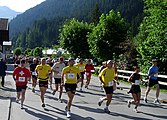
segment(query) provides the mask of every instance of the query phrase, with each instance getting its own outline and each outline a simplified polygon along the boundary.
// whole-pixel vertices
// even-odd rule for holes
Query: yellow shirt
[[[114,79],[115,75],[114,69],[113,68],[109,69],[110,68],[106,68],[104,69],[103,69],[99,75],[100,78],[101,76],[104,83],[105,83],[105,87],[113,86],[112,85],[112,83]]]
[[[69,66],[65,67],[62,71],[62,72],[65,76],[65,83],[72,84],[76,84],[77,82],[77,74],[79,74],[79,69],[78,68],[74,66],[70,67],[71,66]]]
[[[81,64],[79,63],[75,65],[79,70],[79,72],[84,72],[85,70],[85,64]]]
[[[36,69],[38,76],[39,79],[46,79],[46,82],[48,77],[49,79],[49,76],[48,75],[51,70],[51,69],[50,65],[46,64],[45,65],[39,64],[41,65],[37,65]]]

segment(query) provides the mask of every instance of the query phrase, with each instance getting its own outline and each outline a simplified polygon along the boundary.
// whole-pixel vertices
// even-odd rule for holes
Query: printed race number
[[[75,77],[74,73],[68,73],[68,79],[74,79]]]
[[[19,77],[18,81],[21,82],[25,82],[25,77]]]

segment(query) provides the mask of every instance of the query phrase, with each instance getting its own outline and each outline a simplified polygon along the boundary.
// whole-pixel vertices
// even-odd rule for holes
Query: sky
[[[0,0],[0,6],[6,6],[13,10],[17,11],[18,12],[25,12],[26,10],[35,6],[38,4],[39,4],[44,1],[46,0]]]

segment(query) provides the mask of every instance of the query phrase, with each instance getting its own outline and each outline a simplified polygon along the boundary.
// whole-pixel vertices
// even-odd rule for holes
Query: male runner
[[[35,89],[37,82],[37,76],[35,70],[35,69],[38,64],[37,63],[37,59],[35,58],[34,57],[33,62],[34,63],[30,64],[30,69],[32,77],[32,92],[35,93]]]
[[[13,79],[15,80],[16,84],[16,89],[17,93],[16,102],[19,102],[20,98],[21,95],[21,109],[23,109],[23,104],[25,99],[25,95],[28,81],[30,80],[31,74],[30,72],[25,66],[26,61],[25,60],[21,60],[21,66],[16,67],[14,70],[13,75]]]
[[[36,70],[37,76],[39,80],[39,84],[41,95],[40,94],[42,105],[42,107],[45,107],[44,96],[48,87],[48,83],[50,72],[51,74],[51,67],[47,64],[46,63],[46,59],[44,58],[41,59],[41,64],[39,65],[37,65]]]
[[[87,79],[85,87],[86,88],[88,89],[88,87],[90,83],[91,76],[92,72],[93,69],[94,71],[94,67],[91,63],[91,60],[89,59],[88,58],[87,63],[85,66],[86,78]]]
[[[77,83],[77,74],[81,75],[80,74],[78,68],[77,69],[74,65],[73,67],[74,63],[74,59],[70,58],[68,62],[69,66],[65,67],[62,72],[62,84],[63,86],[65,81],[65,85],[66,92],[68,96],[68,100],[66,108],[67,118],[70,118],[71,117],[71,113],[70,110],[74,96],[76,91]],[[65,76],[65,80],[64,79]]]
[[[51,94],[55,95],[56,91],[58,91],[58,88],[60,84],[60,90],[59,99],[58,99],[61,103],[61,98],[63,90],[63,86],[62,88],[61,83],[62,71],[65,66],[64,62],[64,58],[62,57],[60,57],[59,60],[59,62],[55,63],[52,68],[52,72],[54,73],[55,84],[55,88],[57,89],[53,90],[53,93]]]
[[[101,98],[99,102],[98,103],[99,106],[101,106],[102,102],[105,100],[107,100],[106,105],[105,109],[104,107],[104,112],[109,113],[111,112],[109,111],[108,107],[110,104],[112,99],[113,89],[113,82],[115,75],[115,71],[113,67],[112,66],[113,64],[111,60],[108,60],[107,63],[107,67],[103,69],[99,75],[99,78],[103,85],[104,89],[106,93],[106,97]]]
[[[157,64],[158,60],[157,59],[153,59],[152,61],[152,65],[149,70],[148,72],[149,80],[149,81],[146,92],[145,93],[144,101],[147,103],[147,95],[148,95],[150,91],[153,86],[156,86],[156,98],[154,102],[156,103],[160,103],[160,101],[158,100],[160,89],[158,81],[158,69]]]

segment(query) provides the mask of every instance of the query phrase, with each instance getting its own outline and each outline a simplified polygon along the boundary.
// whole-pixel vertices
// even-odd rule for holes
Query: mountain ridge
[[[16,11],[15,11],[6,6],[0,6],[0,12],[1,10],[0,14],[0,18],[8,18],[10,20],[14,18],[19,14],[21,13]]]

